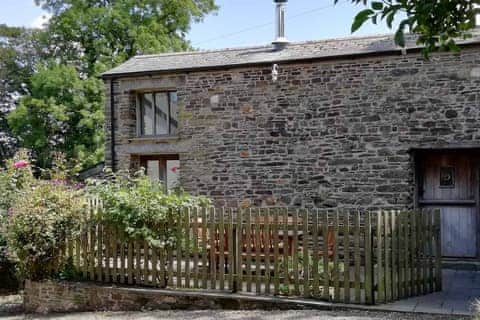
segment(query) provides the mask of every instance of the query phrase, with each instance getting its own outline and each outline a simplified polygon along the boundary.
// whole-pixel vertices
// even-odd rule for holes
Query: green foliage
[[[59,255],[59,249],[63,247],[67,236],[78,234],[82,225],[85,223],[86,203],[80,193],[63,182],[55,180],[50,181],[38,180],[36,182],[22,189],[9,211],[9,216],[6,223],[6,233],[10,249],[17,261],[19,277],[35,280],[39,280],[49,277],[53,269],[58,267]]]
[[[9,250],[8,249],[7,240],[5,236],[1,230],[0,232],[0,291],[10,290],[14,291],[14,290],[18,289],[18,282],[15,273],[16,269],[16,265],[10,258]],[[0,223],[2,223],[2,219],[0,215]]]
[[[28,164],[29,158],[25,151],[21,151],[16,154],[14,158],[7,160],[5,168],[0,168],[0,218],[5,216],[8,210],[14,202],[17,196],[18,192],[33,182],[34,178],[32,173],[31,166]],[[16,164],[20,161],[25,161],[28,165],[24,167],[16,168]],[[2,224],[0,220],[0,232]]]
[[[25,160],[28,159],[26,152],[19,152],[14,158],[6,161],[4,169],[0,167],[0,289],[14,290],[18,288],[18,282],[15,273],[16,265],[14,259],[12,259],[6,236],[8,228],[9,209],[15,201],[20,191],[34,180],[31,168]],[[20,161],[23,161],[20,166]]]
[[[395,17],[401,16],[403,18],[400,22],[394,37],[396,44],[403,47],[405,46],[405,33],[407,30],[418,35],[417,43],[424,46],[423,53],[427,58],[430,53],[439,49],[458,52],[459,48],[456,44],[455,39],[471,37],[470,30],[475,27],[475,17],[480,11],[475,5],[480,5],[480,0],[386,0],[380,1],[358,0],[349,0],[354,4],[362,4],[371,8],[360,11],[356,16],[352,24],[352,32],[356,31],[366,22],[370,20],[375,24],[384,20],[389,28],[391,28]],[[336,4],[338,0],[333,0]]]
[[[83,275],[81,271],[79,271],[75,265],[72,257],[69,257],[61,268],[59,272],[58,277],[60,280],[75,281],[79,281],[83,279]]]
[[[37,32],[29,29],[8,26],[0,24],[0,165],[2,165],[4,160],[12,156],[14,153],[16,145],[16,139],[9,130],[6,118],[9,112],[14,109],[19,96],[23,94],[27,93],[30,75],[34,72],[34,68],[39,52],[38,44],[35,38]]]
[[[8,86],[14,97],[25,95],[21,100],[17,109],[8,116],[8,123],[13,134],[18,137],[20,146],[33,149],[38,167],[47,168],[51,165],[51,155],[54,150],[65,153],[70,160],[70,165],[79,164],[79,169],[90,167],[103,159],[104,123],[103,83],[96,77],[102,72],[121,63],[137,54],[185,50],[189,45],[185,38],[192,21],[199,21],[207,14],[217,9],[214,0],[70,0],[34,0],[37,4],[51,13],[52,17],[44,30],[28,31],[31,41],[21,41],[19,48],[28,48],[34,44],[36,51],[28,50],[31,61],[17,65],[17,57],[23,57],[15,47],[2,52],[2,36],[25,39],[26,30],[0,26],[0,79],[21,79]],[[14,145],[15,140],[6,128],[5,113],[2,120],[2,106],[0,100],[0,161],[3,154],[10,154],[13,149],[3,142],[8,138],[8,145]],[[24,91],[15,91],[19,83],[23,84]],[[21,64],[29,67],[24,72],[18,68]],[[8,114],[14,109],[14,104],[9,103]],[[31,67],[37,64],[43,66],[36,70]],[[10,67],[5,68],[2,61],[7,61]],[[4,69],[8,73],[3,77]],[[30,78],[33,71],[38,71]]]
[[[185,50],[188,46],[185,36],[190,27],[192,21],[199,21],[207,14],[217,8],[213,0],[117,0],[113,1],[85,0],[35,0],[37,4],[53,14],[48,27],[48,33],[45,41],[52,50],[56,58],[63,62],[70,62],[74,61],[81,71],[89,76],[94,75],[116,65],[137,54]]]
[[[280,277],[287,277],[290,279],[290,283],[293,283],[294,277],[294,264],[293,257],[289,256],[285,259],[282,255],[279,259]],[[316,267],[318,271],[318,277],[320,282],[318,290],[320,293],[323,289],[323,285],[322,281],[324,280],[326,275],[325,270],[323,257],[320,257],[317,261]],[[302,252],[297,252],[297,269],[299,272],[299,278],[303,277],[304,260],[304,256]],[[313,279],[313,272],[315,264],[313,257],[313,255],[308,255],[308,269],[309,277]],[[335,275],[335,267],[333,261],[328,261],[328,269],[327,271],[329,279],[334,279]],[[290,295],[290,286],[284,285],[279,288],[281,294],[286,295]],[[341,276],[345,271],[345,266],[343,262],[339,261],[338,264],[338,276]],[[313,292],[313,286],[310,286],[310,292]]]
[[[7,289],[12,289],[18,287],[15,275],[15,264],[13,260],[10,256],[10,252],[7,241],[6,234],[6,226],[7,218],[6,213],[0,210],[0,291]]]
[[[100,80],[95,78],[82,79],[73,66],[51,64],[47,67],[43,67],[31,77],[31,93],[21,99],[19,105],[8,117],[8,122],[14,134],[20,139],[22,146],[32,149],[37,160],[37,165],[43,168],[50,168],[54,152],[63,152],[71,161],[70,166],[78,165],[83,168],[91,166],[103,159],[104,138],[103,134],[104,106],[104,99],[103,86]]]
[[[6,235],[6,228],[7,216],[0,212],[0,292],[6,290],[16,290],[18,287],[18,283],[16,275],[16,266],[15,262],[11,257]]]
[[[191,196],[180,190],[168,193],[160,182],[150,180],[141,170],[132,176],[111,173],[106,181],[94,184],[87,188],[90,194],[96,196],[102,203],[102,208],[98,213],[98,219],[108,225],[119,228],[124,231],[125,236],[129,238],[144,239],[154,246],[161,247],[172,245],[176,242],[176,229],[180,224],[184,207],[205,206],[209,204],[209,199]],[[166,224],[166,230],[162,231],[158,226]]]

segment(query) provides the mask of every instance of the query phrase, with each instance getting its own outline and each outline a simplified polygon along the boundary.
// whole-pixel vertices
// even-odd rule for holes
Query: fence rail
[[[176,289],[216,290],[251,293],[259,295],[298,296],[337,302],[364,304],[382,303],[441,290],[440,215],[439,210],[407,211],[383,211],[375,212],[310,210],[306,209],[274,208],[239,209],[235,208],[186,208],[182,213],[182,222],[175,224],[171,222],[158,226],[159,231],[175,232],[179,241],[164,247],[155,247],[143,240],[130,240],[122,235],[122,230],[97,223],[79,237],[68,242],[64,257],[69,258],[85,280]]]

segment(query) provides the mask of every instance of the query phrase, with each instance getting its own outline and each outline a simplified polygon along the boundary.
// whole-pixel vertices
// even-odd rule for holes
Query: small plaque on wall
[[[441,167],[440,170],[440,187],[454,188],[455,184],[455,172],[453,167]]]

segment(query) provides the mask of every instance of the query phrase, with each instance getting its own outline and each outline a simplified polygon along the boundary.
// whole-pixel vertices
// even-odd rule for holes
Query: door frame
[[[422,169],[420,165],[423,156],[434,153],[443,154],[448,154],[463,153],[473,157],[471,166],[474,176],[474,191],[476,226],[476,256],[472,258],[457,258],[461,260],[466,259],[480,259],[480,147],[470,147],[460,148],[456,147],[448,148],[431,148],[412,148],[411,150],[414,179],[414,186],[413,205],[415,210],[421,208],[420,203],[420,187],[424,182],[419,180],[423,177],[420,173]]]

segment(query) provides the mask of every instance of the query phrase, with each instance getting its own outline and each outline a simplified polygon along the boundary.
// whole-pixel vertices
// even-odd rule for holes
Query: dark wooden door
[[[437,208],[441,209],[441,231],[443,256],[452,257],[477,257],[477,246],[478,192],[478,157],[475,153],[457,152],[444,153],[434,152],[429,154],[425,154],[420,157],[418,172],[419,176],[418,180],[419,188],[418,203],[420,207]]]

